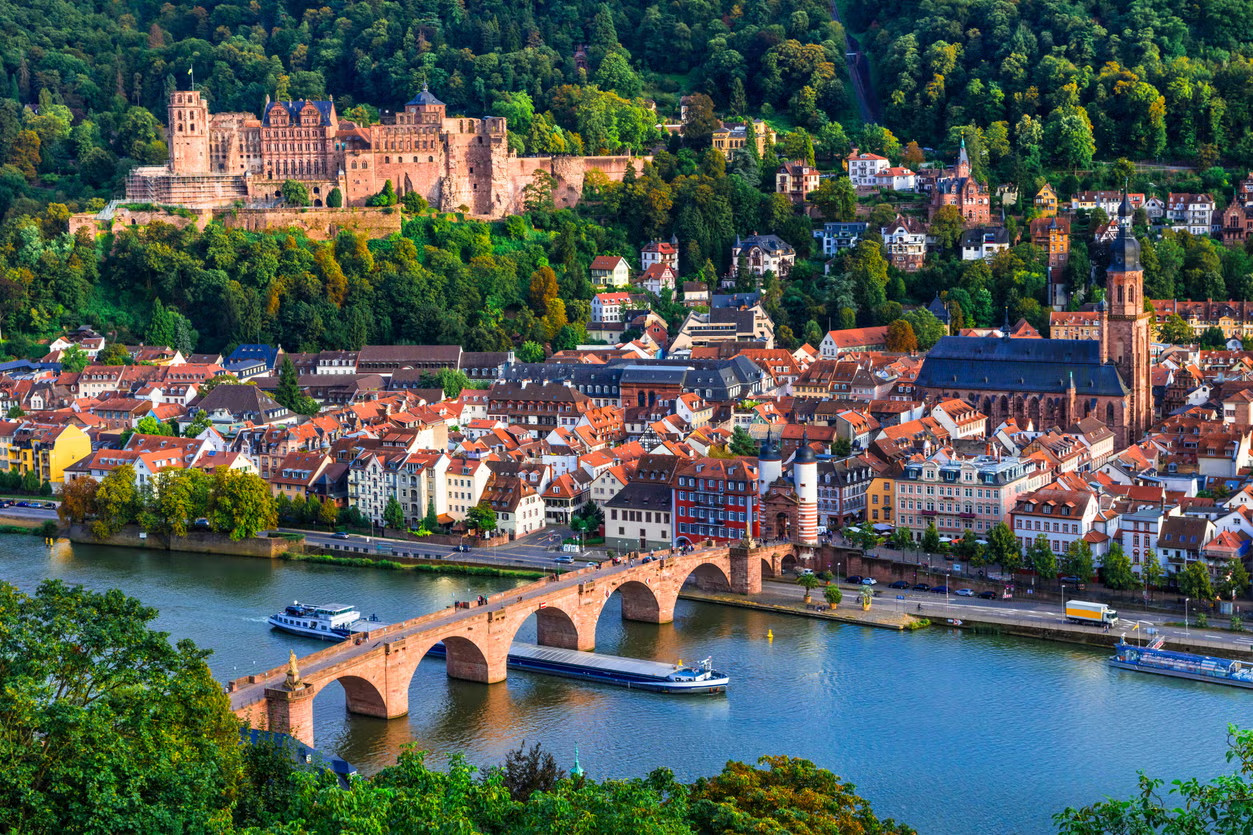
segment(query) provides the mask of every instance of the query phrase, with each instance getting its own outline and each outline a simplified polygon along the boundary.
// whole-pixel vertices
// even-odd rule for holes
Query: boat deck
[[[623,673],[663,679],[678,669],[677,665],[653,661],[544,646],[515,641],[510,648],[509,655],[523,658],[554,663],[558,663],[611,673]]]

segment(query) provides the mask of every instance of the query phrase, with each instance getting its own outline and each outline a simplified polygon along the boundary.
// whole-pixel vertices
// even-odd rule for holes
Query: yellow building
[[[874,478],[868,488],[866,496],[866,518],[870,523],[893,524],[893,509],[895,505],[896,476],[895,467]]]
[[[1034,199],[1034,205],[1037,211],[1037,217],[1052,217],[1056,216],[1058,209],[1058,199],[1056,193],[1050,184],[1046,183],[1037,194]]]
[[[0,451],[7,470],[16,471],[24,476],[29,472],[34,472],[42,482],[50,482],[55,490],[59,490],[64,480],[65,468],[91,455],[91,438],[76,425],[51,425],[31,423],[22,423],[16,430],[0,432]]]
[[[728,160],[732,158],[735,151],[744,148],[747,143],[747,131],[745,123],[722,123],[720,127],[712,132],[711,143],[713,147],[721,152]],[[767,149],[773,147],[776,142],[776,134],[767,123],[761,120],[754,120],[755,143],[757,147],[759,156],[764,155]]]

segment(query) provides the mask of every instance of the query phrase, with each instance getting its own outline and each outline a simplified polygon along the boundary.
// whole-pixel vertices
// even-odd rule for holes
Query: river
[[[709,657],[733,678],[727,696],[678,698],[512,672],[507,683],[489,686],[447,679],[441,661],[425,660],[413,678],[408,718],[389,721],[346,714],[342,689],[330,685],[314,702],[317,747],[342,756],[366,774],[386,765],[411,741],[443,758],[457,751],[479,766],[495,764],[523,741],[539,741],[569,768],[577,744],[581,764],[593,778],[638,776],[667,765],[683,780],[717,772],[728,759],[750,761],[768,753],[805,757],[851,781],[879,814],[910,823],[923,834],[1051,832],[1050,815],[1061,808],[1134,792],[1136,771],[1169,778],[1224,774],[1227,723],[1250,724],[1253,692],[1113,670],[1104,663],[1108,652],[1015,638],[970,635],[947,629],[899,633],[680,600],[673,623],[659,626],[621,621],[616,599],[609,602],[597,630],[598,651],[666,661]],[[389,622],[422,614],[464,599],[517,585],[511,580],[440,576],[251,559],[59,544],[48,548],[30,536],[0,537],[0,578],[30,592],[47,577],[100,589],[118,588],[159,609],[158,628],[214,651],[208,662],[221,680],[284,663],[289,647],[304,655],[325,644],[271,631],[263,619],[291,600],[350,603]],[[534,641],[534,618],[518,637]]]

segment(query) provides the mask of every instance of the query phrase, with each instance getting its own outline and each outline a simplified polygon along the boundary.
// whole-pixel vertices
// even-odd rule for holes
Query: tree
[[[468,510],[466,522],[469,529],[477,531],[482,535],[490,534],[497,529],[497,517],[496,513],[487,502],[481,502]]]
[[[395,495],[389,497],[384,509],[383,518],[384,533],[388,527],[398,530],[403,530],[405,527],[405,520],[403,510]]]
[[[62,352],[60,362],[62,371],[69,373],[80,373],[90,361],[85,351],[77,344],[71,345]]]
[[[124,526],[133,522],[139,510],[139,498],[133,466],[128,464],[116,467],[102,478],[96,492],[96,520],[92,524],[92,533],[98,539],[105,539],[121,530]]]
[[[683,134],[684,141],[689,147],[698,148],[707,146],[710,142],[713,131],[719,128],[720,124],[716,116],[712,99],[703,93],[697,93],[687,97],[687,103],[684,121]]]
[[[206,411],[198,409],[189,424],[184,428],[183,433],[184,437],[191,438],[196,438],[208,428],[213,425]]]
[[[835,176],[821,180],[818,188],[808,195],[808,199],[816,205],[821,212],[824,219],[831,222],[846,222],[854,219],[856,207],[856,194],[849,177]]]
[[[297,207],[306,207],[312,204],[307,187],[299,181],[288,179],[283,182],[280,188],[280,194],[282,199],[288,206]]]
[[[1232,557],[1220,574],[1220,578],[1214,589],[1221,597],[1228,597],[1234,599],[1245,594],[1250,586],[1250,576],[1242,561],[1238,558]]]
[[[209,492],[206,515],[213,530],[227,535],[234,541],[249,538],[264,530],[275,527],[277,520],[276,505],[267,482],[258,475],[219,466],[213,473]]]
[[[552,754],[542,750],[538,741],[528,750],[524,739],[518,748],[507,753],[504,764],[500,768],[504,786],[508,789],[510,797],[518,803],[526,803],[535,792],[552,792],[556,789],[558,782],[565,778],[565,772],[559,768]]]
[[[1184,345],[1193,343],[1196,337],[1193,330],[1179,314],[1173,313],[1158,327],[1158,339],[1162,342],[1175,345]]]
[[[542,345],[530,340],[523,342],[516,351],[516,357],[519,362],[533,363],[542,362],[545,357],[545,352]]]
[[[464,372],[456,369],[444,368],[433,374],[423,374],[419,381],[423,387],[441,389],[445,397],[450,398],[458,397],[462,391],[470,385],[470,380]]]
[[[838,585],[831,583],[824,588],[823,595],[827,603],[832,609],[837,608],[839,603],[842,602],[842,592]]]
[[[743,427],[736,426],[733,431],[729,444],[729,451],[736,456],[755,456],[758,452],[758,445]]]
[[[898,527],[893,532],[890,538],[890,545],[897,550],[904,552],[915,549],[915,542],[908,528]]]
[[[1049,544],[1047,537],[1041,534],[1036,536],[1027,552],[1027,564],[1043,580],[1052,580],[1058,576],[1058,566],[1056,557]]]
[[[6,418],[10,420],[14,420],[21,417],[25,417],[26,413],[21,407],[15,404],[6,411]]]
[[[1160,561],[1153,549],[1149,549],[1145,552],[1141,568],[1141,577],[1147,594],[1150,588],[1155,588],[1159,586],[1163,578],[1163,569]]]
[[[947,333],[945,325],[933,314],[927,308],[918,308],[903,315],[901,319],[909,323],[917,341],[918,349],[927,351]]]
[[[280,365],[278,385],[274,392],[273,398],[279,404],[292,411],[297,411],[297,407],[304,396],[294,364],[289,355],[284,355]]]
[[[62,487],[61,501],[57,509],[58,515],[62,522],[68,524],[80,524],[96,514],[96,495],[99,485],[93,478],[76,478],[67,480]]]
[[[737,762],[729,762],[718,776],[698,779],[691,789],[687,819],[692,829],[698,832],[743,833],[753,832],[768,833],[875,833],[879,835],[913,835],[913,830],[890,819],[877,819],[867,802],[853,793],[856,787],[807,760],[782,756],[764,756],[757,761],[760,768]]]
[[[237,376],[227,373],[223,373],[209,379],[198,385],[198,392],[202,397],[221,384],[229,384],[236,385],[241,383]]]
[[[551,212],[555,209],[554,194],[557,184],[556,177],[540,168],[533,170],[531,182],[523,188],[523,207],[528,212]]]
[[[885,339],[885,345],[888,351],[902,353],[912,353],[918,351],[918,342],[911,325],[908,320],[898,319],[889,324]]]
[[[965,227],[965,220],[957,206],[953,205],[945,205],[936,211],[930,223],[930,232],[936,239],[938,244],[945,249],[953,249],[958,245]]]
[[[1201,334],[1199,342],[1202,349],[1215,350],[1221,349],[1226,345],[1227,338],[1223,331],[1218,326],[1209,326]]]
[[[1102,573],[1104,584],[1111,589],[1121,591],[1129,590],[1137,587],[1139,583],[1132,570],[1131,563],[1119,542],[1115,541],[1111,543],[1109,551],[1102,561]]]
[[[1045,126],[1045,136],[1048,147],[1052,148],[1054,158],[1057,163],[1074,171],[1087,168],[1091,165],[1095,149],[1091,122],[1085,109],[1077,105],[1066,105],[1056,108],[1050,115]]]
[[[837,437],[832,441],[831,451],[832,455],[837,458],[848,458],[852,453],[852,444],[849,438],[841,437]]]
[[[130,364],[131,360],[129,353],[126,351],[125,346],[119,343],[109,343],[97,356],[96,363],[102,365],[114,366]]]
[[[816,575],[812,573],[802,573],[797,579],[797,583],[803,587],[805,591],[804,596],[804,603],[807,604],[811,603],[812,590],[820,585],[820,581]]]
[[[1066,574],[1075,576],[1082,582],[1087,582],[1091,577],[1094,571],[1094,563],[1090,545],[1083,538],[1071,542],[1063,558],[1063,569]]]
[[[989,561],[1000,565],[1003,569],[1012,573],[1015,569],[1021,565],[1021,553],[1019,544],[1008,524],[1002,521],[993,526],[988,533],[988,547],[987,552]]]
[[[338,186],[331,189],[327,196],[326,206],[330,208],[341,208],[343,205],[343,196],[342,192]]]
[[[554,300],[559,298],[560,291],[556,275],[552,268],[547,266],[542,266],[531,274],[529,285],[529,298],[532,311],[538,316],[545,316],[549,311],[549,307]]]
[[[151,496],[144,511],[140,515],[141,524],[147,532],[177,536],[187,535],[189,521],[206,516],[209,499],[211,477],[202,470],[195,468],[167,468],[158,472],[151,481]]]
[[[0,699],[0,753],[6,766],[0,772],[0,830],[20,832],[137,832],[202,831],[209,821],[228,819],[240,773],[239,723],[230,712],[228,698],[205,664],[207,654],[186,640],[171,645],[166,634],[149,628],[158,613],[116,590],[101,593],[49,579],[30,596],[0,582],[0,634],[5,635],[0,664],[0,691],[21,697]]]
[[[968,528],[953,546],[955,554],[971,565],[982,565],[984,557],[984,548],[977,540],[975,533]]]
[[[1128,800],[1107,799],[1082,808],[1068,808],[1052,817],[1060,835],[1089,835],[1096,833],[1240,833],[1253,830],[1253,805],[1248,801],[1253,794],[1253,784],[1248,780],[1253,773],[1253,732],[1229,724],[1227,761],[1240,763],[1237,772],[1205,782],[1195,778],[1172,780],[1164,798],[1161,793],[1165,781],[1139,773],[1138,789],[1134,797]]]
[[[439,527],[438,517],[435,506],[434,500],[432,497],[428,502],[426,513],[421,523],[421,527],[431,532],[436,531]]]
[[[933,522],[930,522],[924,532],[922,540],[922,547],[925,552],[934,554],[940,551],[941,544],[938,532]]]
[[[1196,600],[1212,600],[1216,597],[1208,568],[1204,563],[1198,560],[1189,563],[1177,576],[1177,581],[1180,592],[1186,597]]]
[[[318,521],[329,529],[333,529],[336,525],[338,521],[339,509],[335,502],[329,498],[322,502],[318,517]]]

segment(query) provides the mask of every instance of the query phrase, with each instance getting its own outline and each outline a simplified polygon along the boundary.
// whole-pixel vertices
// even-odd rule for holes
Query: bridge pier
[[[543,608],[536,611],[537,623],[537,641],[539,645],[579,651],[591,651],[595,649],[595,621],[590,624],[578,622],[562,610],[553,608]]]
[[[512,640],[512,635],[498,634],[488,639],[482,647],[463,637],[452,637],[443,639],[447,649],[446,660],[446,670],[448,677],[488,684],[504,681],[507,676],[507,653]]]
[[[729,561],[731,590],[738,594],[759,594],[762,589],[762,570],[761,561],[763,557],[769,559],[770,549],[754,548],[747,543],[741,541],[731,545],[729,549]]]
[[[313,727],[313,702],[315,694],[315,687],[304,685],[297,689],[269,688],[265,690],[267,730],[278,732],[287,733],[310,747],[314,746]]]

